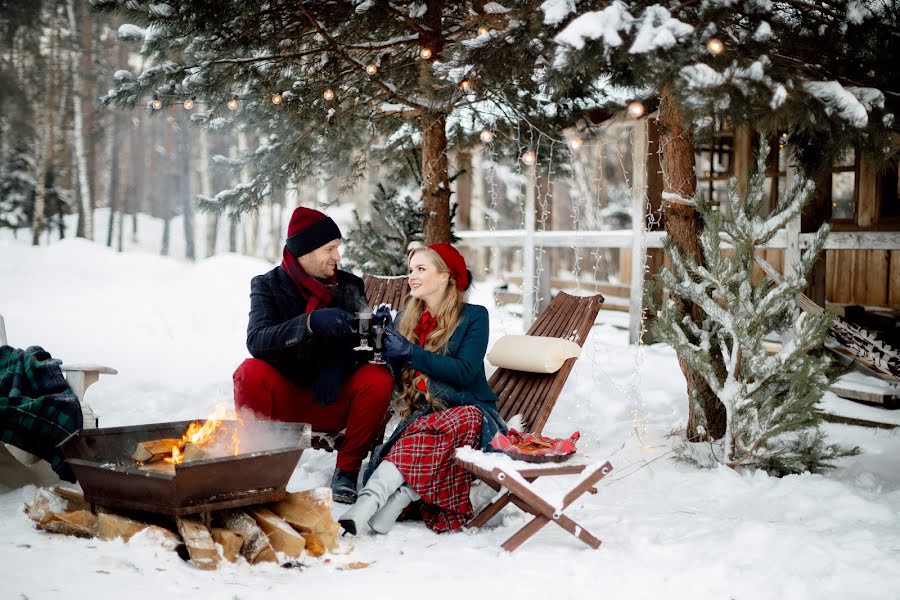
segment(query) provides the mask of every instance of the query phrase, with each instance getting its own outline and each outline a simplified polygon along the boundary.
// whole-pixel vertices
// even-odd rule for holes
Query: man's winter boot
[[[335,469],[331,483],[333,500],[340,503],[351,504],[355,502],[357,498],[357,484],[358,472],[352,472]]]
[[[409,485],[405,484],[392,494],[383,507],[378,510],[371,518],[368,523],[371,529],[380,534],[386,534],[392,529],[403,510],[410,504],[415,501],[420,499],[420,495],[415,492]]]
[[[403,475],[392,462],[384,460],[375,470],[359,494],[355,504],[342,515],[338,522],[346,532],[352,535],[356,535],[375,513],[383,506],[391,496],[404,482]]]

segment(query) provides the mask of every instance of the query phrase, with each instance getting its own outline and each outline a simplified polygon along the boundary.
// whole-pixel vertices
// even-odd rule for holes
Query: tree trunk
[[[200,184],[200,194],[207,198],[212,196],[212,180],[209,165],[209,146],[207,130],[203,129],[199,133],[199,153],[198,164]],[[215,212],[209,212],[206,216],[206,251],[205,255],[208,257],[215,255],[219,215]]]
[[[169,254],[170,239],[171,221],[171,217],[165,217],[163,220],[163,230],[162,234],[160,256],[168,256]]]
[[[696,189],[695,161],[693,136],[684,126],[684,122],[677,103],[666,85],[661,91],[661,101],[658,121],[660,140],[664,193],[677,195],[683,198],[692,198]],[[691,369],[684,361],[678,360],[686,379],[689,404],[687,433],[688,440],[697,441],[722,438],[726,429],[726,417],[724,408],[698,371]],[[692,206],[670,201],[666,203],[665,224],[667,234],[681,254],[702,263],[699,239],[702,223],[699,215]],[[702,311],[691,303],[684,303],[680,308],[682,313],[690,314],[693,321],[699,323],[702,318]]]
[[[80,7],[82,28],[81,35],[80,73],[82,82],[80,93],[80,99],[83,110],[83,135],[86,142],[86,151],[87,179],[90,192],[89,196],[92,200],[91,208],[94,209],[98,200],[98,185],[100,169],[96,166],[96,127],[93,100],[98,94],[92,92],[96,83],[94,70],[93,29],[94,25],[90,6],[85,3]]]
[[[196,258],[194,231],[194,214],[191,189],[192,177],[192,168],[190,148],[188,118],[182,119],[180,135],[181,141],[180,147],[181,159],[181,180],[180,193],[182,200],[182,209],[185,249],[185,258],[193,262]]]
[[[120,195],[118,191],[119,181],[119,146],[117,126],[118,119],[114,115],[113,119],[112,140],[110,162],[110,178],[108,200],[109,210],[106,246],[112,247],[114,231],[114,224]]]
[[[73,93],[72,97],[74,114],[73,124],[74,132],[75,150],[77,165],[77,180],[84,222],[81,228],[83,236],[87,239],[93,239],[93,220],[92,203],[89,182],[90,175],[88,171],[84,134],[83,109],[83,100],[78,93]],[[67,10],[72,39],[72,46],[70,53],[74,79],[73,84],[73,92],[80,91],[81,87],[81,79],[79,71],[79,43],[77,35],[77,25],[74,9],[74,0],[67,0]]]
[[[447,156],[446,113],[427,113],[422,118],[423,141],[422,146],[422,163],[423,175],[422,190],[425,214],[424,229],[424,244],[450,243],[450,213],[449,204],[450,194]]]
[[[39,245],[40,235],[44,227],[44,222],[46,202],[46,183],[50,149],[50,129],[52,125],[50,116],[45,111],[37,110],[36,127],[37,137],[35,146],[37,157],[37,170],[36,174],[37,184],[35,192],[35,202],[32,223],[32,245]],[[48,67],[45,79],[45,89],[49,88],[50,70]]]

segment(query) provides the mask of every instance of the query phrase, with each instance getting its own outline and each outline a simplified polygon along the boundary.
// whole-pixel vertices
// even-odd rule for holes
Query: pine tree
[[[406,275],[406,257],[412,243],[424,240],[423,221],[423,208],[421,199],[416,200],[409,194],[401,194],[398,190],[386,188],[379,184],[371,201],[371,217],[367,220],[363,220],[357,211],[354,211],[354,223],[347,235],[345,246],[345,258],[350,266],[361,272],[382,275]]]
[[[653,328],[655,336],[674,347],[679,358],[701,374],[726,409],[726,435],[716,444],[683,444],[681,457],[703,464],[757,467],[781,474],[814,471],[832,466],[834,459],[859,452],[827,443],[819,428],[820,416],[815,406],[839,372],[822,348],[833,315],[798,313],[795,296],[805,290],[805,278],[825,243],[830,228],[824,224],[803,254],[795,272],[776,280],[766,275],[756,283],[752,282],[756,251],[767,243],[786,223],[800,213],[813,192],[813,182],[798,176],[774,211],[764,218],[760,210],[768,199],[765,184],[767,144],[761,143],[756,171],[751,173],[745,195],[736,193],[736,180],[732,180],[729,192],[730,215],[719,211],[699,194],[694,198],[705,227],[701,236],[702,263],[684,255],[669,239],[665,245],[673,267],[662,270],[660,280],[673,296],[662,307]],[[704,311],[704,320],[698,324],[678,313],[676,299],[696,304]],[[768,356],[762,341],[773,334],[784,334],[784,341],[779,352]],[[730,244],[734,250],[725,250],[723,242]]]
[[[120,28],[119,36],[141,42],[141,51],[153,64],[142,73],[116,72],[116,90],[104,100],[131,107],[157,99],[162,107],[196,97],[196,122],[220,129],[236,118],[249,124],[261,141],[242,161],[253,162],[253,176],[245,183],[216,195],[219,205],[231,211],[250,210],[269,199],[272,188],[287,187],[295,180],[335,171],[339,163],[346,164],[348,181],[360,174],[366,157],[383,163],[391,159],[398,148],[417,147],[420,154],[425,240],[433,242],[450,240],[450,182],[447,156],[450,145],[465,142],[483,119],[478,114],[489,110],[492,124],[503,114],[537,114],[534,94],[506,94],[499,109],[467,67],[449,68],[449,58],[471,39],[490,37],[479,28],[493,28],[505,22],[500,4],[470,1],[429,0],[399,3],[370,0],[343,3],[330,0],[249,2],[200,0],[177,5],[133,0],[97,0],[99,10],[116,11],[145,30],[133,25]]]

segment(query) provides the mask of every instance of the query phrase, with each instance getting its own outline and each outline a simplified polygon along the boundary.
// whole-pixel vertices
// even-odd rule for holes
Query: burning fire
[[[237,428],[231,428],[230,439],[221,437],[223,421],[230,420],[235,420],[242,425],[243,421],[234,411],[230,410],[224,405],[218,405],[208,419],[204,423],[197,422],[191,423],[179,443],[173,446],[171,456],[164,459],[167,463],[180,464],[185,460],[184,448],[188,443],[201,449],[208,449],[215,446],[225,452],[235,455],[239,454],[240,446],[240,441]]]

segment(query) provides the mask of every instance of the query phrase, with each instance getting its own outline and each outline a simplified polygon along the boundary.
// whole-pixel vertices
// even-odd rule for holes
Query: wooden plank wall
[[[826,255],[826,301],[838,304],[854,304],[883,307],[900,308],[900,250],[827,250]]]

